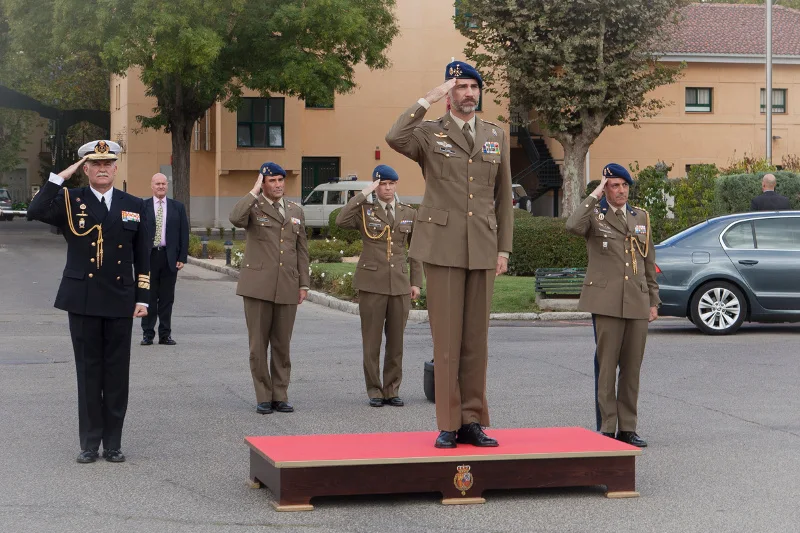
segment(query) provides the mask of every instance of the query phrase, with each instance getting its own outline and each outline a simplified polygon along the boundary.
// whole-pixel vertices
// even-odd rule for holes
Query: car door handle
[[[739,260],[738,262],[743,265],[747,265],[750,266],[758,264],[758,261],[756,260]]]

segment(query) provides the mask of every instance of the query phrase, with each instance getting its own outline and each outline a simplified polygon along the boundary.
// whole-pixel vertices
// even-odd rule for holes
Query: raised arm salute
[[[504,130],[498,125],[479,119],[475,115],[483,84],[480,74],[468,64],[456,61],[445,67],[445,83],[432,89],[401,115],[385,138],[392,148],[417,162],[422,169],[426,184],[425,196],[419,208],[409,253],[411,258],[423,262],[427,283],[427,298],[431,331],[434,343],[434,368],[437,424],[440,431],[435,447],[454,448],[457,442],[483,446],[497,446],[497,442],[483,432],[482,427],[490,424],[485,389],[488,354],[488,320],[495,276],[505,273],[512,242],[513,223],[509,144]],[[424,120],[430,106],[444,98],[450,103],[451,111],[436,120]]]
[[[117,169],[116,162],[120,147],[114,142],[101,140],[88,143],[79,149],[81,159],[57,175],[52,173],[48,182],[34,198],[28,209],[28,219],[42,221],[60,228],[67,243],[67,260],[54,307],[68,312],[70,332],[75,356],[78,384],[80,452],[78,463],[90,463],[96,461],[102,442],[104,458],[113,463],[126,460],[120,449],[122,429],[127,408],[131,338],[133,317],[146,317],[150,286],[149,265],[152,236],[146,229],[146,214],[143,201],[113,187]],[[66,189],[61,186],[81,165],[89,180],[89,187]]]

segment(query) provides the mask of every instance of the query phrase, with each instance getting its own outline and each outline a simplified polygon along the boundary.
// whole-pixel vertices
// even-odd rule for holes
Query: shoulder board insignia
[[[500,127],[500,125],[490,121],[482,119],[479,119],[483,122],[491,125]]]

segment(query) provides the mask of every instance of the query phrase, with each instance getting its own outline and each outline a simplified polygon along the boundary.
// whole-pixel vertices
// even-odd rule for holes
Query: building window
[[[243,98],[237,112],[237,146],[242,147],[279,148],[284,146],[284,98]]]
[[[460,0],[455,0],[454,4],[455,6],[455,14],[454,19],[456,27],[462,26],[468,28],[473,29],[479,27],[475,19],[471,13],[464,12],[463,9],[460,8],[461,2]]]
[[[712,88],[686,88],[685,93],[685,112],[712,112]]]
[[[785,114],[786,112],[786,89],[773,89],[772,94],[772,113]],[[766,100],[766,89],[760,89],[760,112],[765,114],[766,110],[765,108]]]

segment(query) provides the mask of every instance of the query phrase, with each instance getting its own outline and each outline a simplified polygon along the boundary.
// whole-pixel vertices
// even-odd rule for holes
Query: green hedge
[[[513,275],[532,276],[537,268],[581,268],[586,267],[588,262],[585,239],[568,233],[565,229],[565,219],[545,217],[528,217],[526,218],[516,218],[514,224],[513,252],[509,264],[509,273]]]
[[[349,243],[359,241],[361,240],[361,235],[359,230],[343,229],[336,224],[336,218],[341,210],[341,208],[337,208],[329,215],[328,233],[329,237],[334,238],[340,241],[345,241]]]
[[[309,254],[311,262],[328,263],[337,263],[342,261],[342,257],[351,257],[360,255],[362,250],[362,244],[361,240],[351,243],[333,238],[322,240],[312,240],[308,241]]]
[[[714,196],[714,209],[716,214],[726,214],[749,211],[751,200],[762,193],[761,186],[761,181],[766,172],[751,174],[740,174],[721,176],[715,181]],[[792,209],[800,209],[800,174],[784,171],[773,172],[777,180],[776,192],[788,198]]]

